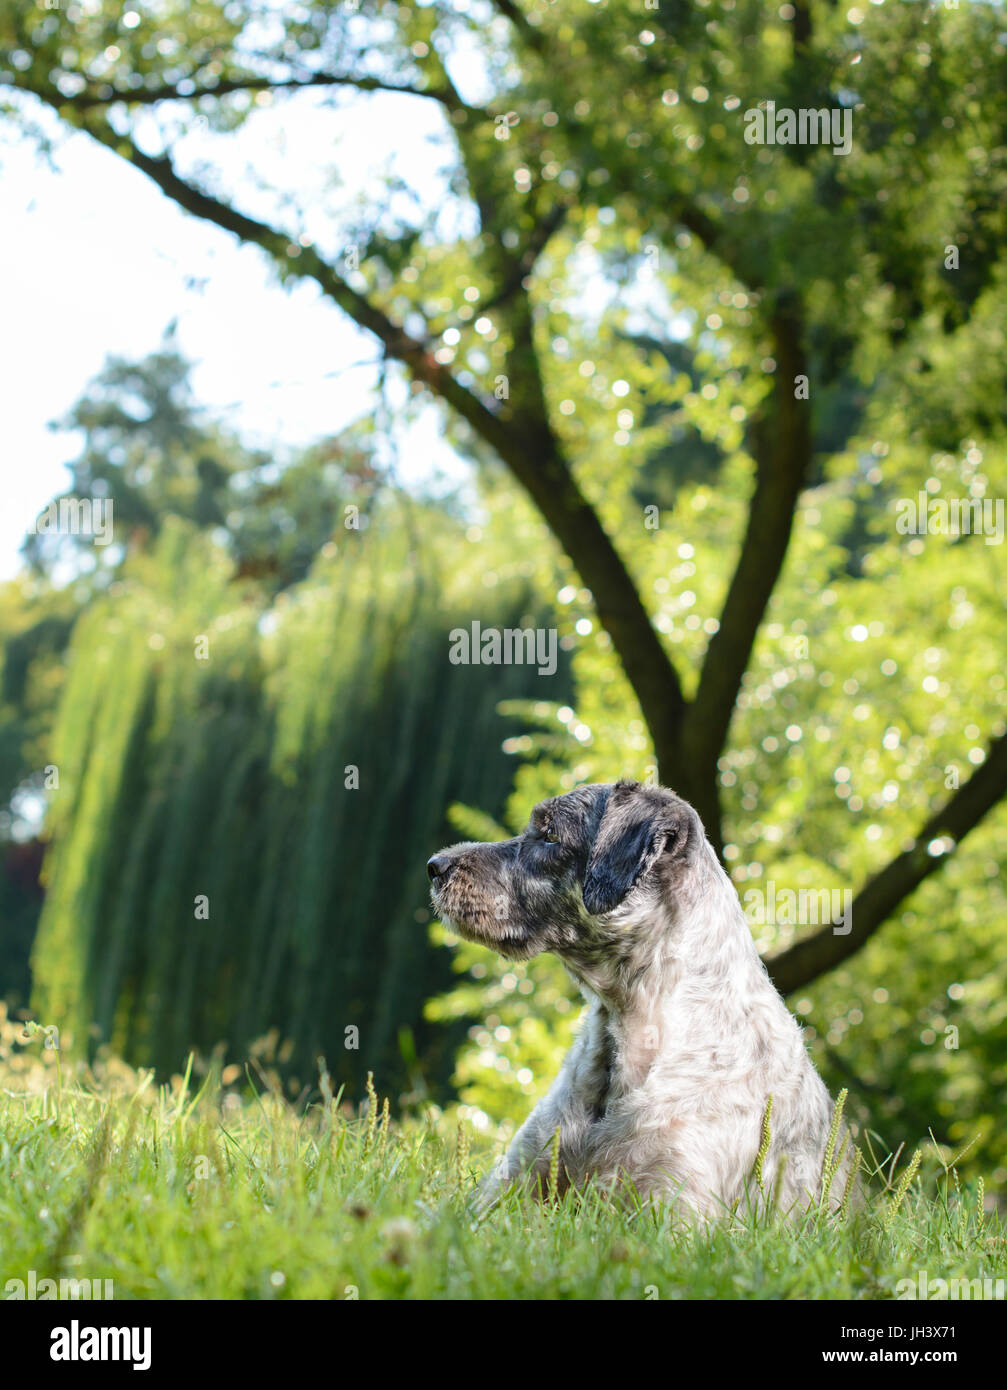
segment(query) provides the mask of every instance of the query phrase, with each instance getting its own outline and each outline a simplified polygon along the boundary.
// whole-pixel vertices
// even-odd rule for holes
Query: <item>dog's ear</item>
[[[597,834],[589,854],[583,885],[584,907],[593,917],[614,910],[652,865],[664,848],[668,832],[658,807],[633,784],[618,783],[610,793]]]

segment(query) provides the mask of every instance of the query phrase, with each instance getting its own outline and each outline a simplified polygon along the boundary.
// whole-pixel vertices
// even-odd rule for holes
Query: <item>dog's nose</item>
[[[430,881],[435,884],[439,880],[445,879],[450,871],[451,865],[449,858],[445,855],[439,854],[431,857],[427,862],[427,871]]]

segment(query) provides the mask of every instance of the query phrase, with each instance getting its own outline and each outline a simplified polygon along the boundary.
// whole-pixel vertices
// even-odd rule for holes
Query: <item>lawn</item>
[[[39,1057],[37,1042],[32,1056],[9,1049],[0,1062],[0,1284],[6,1299],[47,1279],[113,1280],[114,1298],[241,1299],[890,1299],[902,1280],[1003,1277],[1007,1263],[1002,1219],[984,1209],[982,1182],[961,1185],[947,1155],[924,1154],[921,1164],[866,1159],[870,1187],[863,1207],[840,1214],[815,1211],[797,1223],[737,1211],[706,1230],[684,1228],[669,1208],[611,1204],[592,1191],[552,1205],[511,1196],[480,1223],[471,1214],[470,1197],[496,1146],[436,1109],[393,1123],[381,1102],[354,1109],[322,1083],[317,1103],[294,1106],[260,1078],[239,1091],[222,1087],[216,1070],[197,1085],[190,1074],[165,1087],[111,1059],[73,1075],[54,1051]]]

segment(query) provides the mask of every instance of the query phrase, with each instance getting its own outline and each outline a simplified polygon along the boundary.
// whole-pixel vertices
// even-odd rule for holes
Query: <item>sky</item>
[[[371,410],[374,399],[376,344],[312,286],[280,287],[264,254],[180,210],[141,174],[82,134],[65,135],[56,119],[23,97],[25,111],[58,140],[51,160],[42,159],[33,141],[6,123],[0,130],[0,177],[3,183],[0,246],[2,264],[19,268],[4,284],[0,352],[0,407],[3,413],[3,505],[0,509],[0,580],[11,578],[20,566],[19,545],[35,517],[69,481],[65,466],[79,451],[80,436],[48,427],[67,413],[109,354],[138,359],[157,348],[169,323],[177,319],[178,348],[196,364],[193,379],[196,400],[222,416],[250,443],[284,450],[332,434]],[[335,172],[347,198],[365,197],[378,161],[392,151],[396,165],[429,194],[436,192],[443,158],[440,115],[432,102],[386,94],[358,96],[342,111],[321,113],[312,93],[298,95],[255,115],[238,135],[187,137],[180,153],[212,163],[245,211],[261,212],[255,178],[281,172],[286,186],[302,190],[311,231],[311,190]],[[439,413],[431,406],[398,442],[400,478],[405,481],[438,469],[459,475],[463,467],[439,435]]]

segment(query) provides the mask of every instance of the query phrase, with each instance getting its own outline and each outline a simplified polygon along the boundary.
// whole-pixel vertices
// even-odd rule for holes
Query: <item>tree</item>
[[[0,921],[4,922],[0,963],[0,995],[21,1006],[27,1002],[30,952],[44,898],[39,877],[43,846],[40,836],[44,808],[55,803],[53,734],[66,687],[68,656],[77,626],[103,596],[120,592],[131,560],[155,548],[164,529],[181,520],[204,533],[232,561],[235,581],[262,604],[305,579],[320,552],[345,536],[348,511],[362,530],[389,488],[374,464],[367,429],[358,427],[287,458],[248,449],[195,402],[190,381],[191,369],[169,331],[160,349],[139,362],[110,358],[61,424],[83,435],[81,451],[68,465],[71,485],[42,511],[53,518],[64,504],[92,509],[74,514],[94,518],[94,507],[110,506],[114,526],[91,524],[75,531],[43,526],[27,535],[22,548],[29,570],[0,588]],[[73,928],[86,935],[88,923],[78,916]],[[95,543],[102,532],[109,544]]]
[[[1004,435],[1002,346],[1007,99],[1005,47],[994,8],[864,7],[666,0],[641,10],[634,0],[525,6],[511,0],[482,5],[308,4],[267,33],[254,6],[202,2],[170,17],[107,6],[56,13],[5,6],[3,34],[15,87],[127,160],[183,209],[262,249],[285,279],[307,278],[377,340],[386,357],[446,405],[458,443],[503,463],[538,508],[587,590],[644,718],[662,777],[695,803],[716,846],[724,847],[724,764],[759,634],[787,564],[796,520],[811,479],[829,478],[837,504],[885,483],[899,498],[952,479],[980,497],[990,478],[976,466]],[[685,666],[656,628],[638,580],[639,561],[616,522],[626,479],[609,480],[577,414],[591,420],[590,389],[569,397],[563,346],[613,348],[612,316],[600,325],[567,309],[587,265],[615,280],[643,261],[650,274],[649,319],[688,316],[704,387],[682,391],[677,409],[732,455],[726,497],[748,490],[747,506],[726,512],[734,564],[712,559],[708,638]],[[296,210],[278,196],[273,219],[241,210],[241,200],[189,167],[176,138],[199,118],[226,133],[266,101],[339,101],[353,99],[436,102],[457,157],[452,188],[479,228],[467,238],[448,231],[433,210],[406,226],[390,191],[363,229],[343,212],[342,235],[325,248],[309,238]],[[1002,693],[984,710],[990,745],[972,775],[919,823],[911,844],[871,873],[857,896],[849,934],[825,927],[769,960],[780,989],[793,990],[850,956],[948,856],[929,847],[959,843],[1007,790]],[[823,144],[747,143],[760,102],[782,111],[823,111],[854,131],[848,154]],[[655,376],[643,353],[612,386],[642,395]]]
[[[426,859],[444,837],[444,807],[459,797],[497,812],[506,796],[513,769],[499,746],[510,727],[496,706],[537,689],[561,699],[570,686],[565,662],[544,682],[527,666],[454,665],[444,659],[452,632],[475,608],[487,626],[535,625],[538,598],[502,556],[498,586],[488,591],[459,522],[386,488],[359,508],[371,525],[345,526],[326,544],[305,580],[278,593],[239,574],[225,546],[176,516],[165,520],[156,543],[127,557],[114,590],[94,601],[75,627],[65,693],[49,749],[59,781],[49,795],[44,904],[32,952],[33,1006],[79,1055],[107,1043],[118,1057],[171,1076],[192,1047],[206,1057],[219,1047],[235,1070],[266,1043],[294,1096],[315,1085],[321,1055],[335,1081],[360,1096],[370,1070],[391,1093],[440,1094],[451,1071],[456,1037],[424,1021],[424,1001],[450,981],[449,958],[429,943]]]
[[[348,498],[359,508],[381,483],[364,428],[349,430],[294,457],[275,457],[265,450],[250,450],[195,402],[191,381],[192,364],[178,351],[172,325],[160,349],[139,362],[110,357],[60,425],[83,434],[83,449],[69,465],[70,487],[43,511],[55,516],[64,502],[110,505],[114,524],[108,535],[116,544],[95,544],[94,527],[68,533],[52,526],[29,534],[21,548],[33,572],[51,579],[65,561],[78,579],[80,605],[115,579],[126,556],[153,544],[170,518],[179,518],[220,537],[235,560],[240,577],[255,577],[275,592],[303,579],[319,550],[341,527]]]

